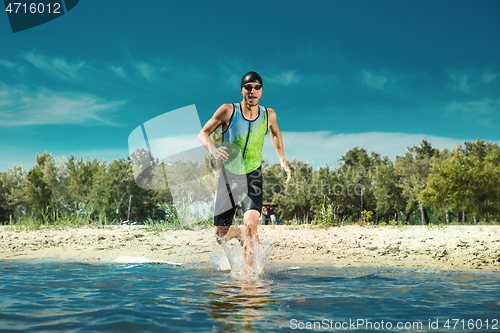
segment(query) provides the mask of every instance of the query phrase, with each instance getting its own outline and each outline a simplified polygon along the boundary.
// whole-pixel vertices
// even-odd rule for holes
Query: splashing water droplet
[[[222,241],[220,245],[216,243],[210,255],[211,262],[218,266],[220,270],[226,271],[230,270],[230,276],[234,279],[252,281],[257,279],[264,274],[266,262],[271,252],[271,240],[267,240],[260,243],[254,244],[255,248],[250,258],[251,266],[246,265],[245,258],[245,251],[238,241],[234,240],[228,242]]]

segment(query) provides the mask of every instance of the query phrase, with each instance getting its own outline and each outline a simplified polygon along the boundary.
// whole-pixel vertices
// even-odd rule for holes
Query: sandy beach
[[[435,227],[412,226],[398,227],[386,226],[382,227],[351,225],[325,229],[305,225],[301,226],[259,226],[259,235],[262,243],[269,243],[272,250],[267,262],[285,265],[350,267],[380,267],[406,269],[438,269],[444,271],[500,271],[500,226],[446,226],[441,228]],[[189,231],[183,230],[158,232],[148,231],[142,226],[112,226],[101,229],[85,228],[58,230],[51,229],[31,231],[21,231],[6,227],[0,227],[0,259],[30,259],[43,258],[92,260],[115,259],[121,256],[139,256],[157,260],[164,260],[185,263],[199,263],[210,262],[210,255],[216,247],[212,230]]]

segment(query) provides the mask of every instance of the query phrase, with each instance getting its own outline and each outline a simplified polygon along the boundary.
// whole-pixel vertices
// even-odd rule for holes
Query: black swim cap
[[[263,85],[263,83],[262,79],[259,74],[255,73],[257,72],[250,71],[242,77],[241,82],[241,90],[245,84],[249,82],[257,82]]]

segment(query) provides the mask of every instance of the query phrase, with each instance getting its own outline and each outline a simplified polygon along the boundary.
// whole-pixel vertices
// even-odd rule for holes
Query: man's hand
[[[287,178],[286,183],[287,185],[291,178],[291,171],[286,161],[286,160],[282,162],[281,161],[281,166],[285,171],[287,174]]]
[[[227,160],[229,156],[229,154],[224,150],[227,150],[227,147],[223,146],[211,151],[212,156],[218,161],[223,162]]]

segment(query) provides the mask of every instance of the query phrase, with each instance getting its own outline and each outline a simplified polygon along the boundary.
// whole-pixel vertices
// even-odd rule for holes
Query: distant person
[[[291,177],[291,172],[284,155],[282,136],[277,123],[277,116],[274,110],[259,105],[263,89],[263,79],[255,72],[248,72],[241,80],[241,92],[244,98],[240,103],[224,104],[217,109],[213,116],[203,127],[198,137],[200,141],[207,149],[215,159],[223,163],[220,174],[214,212],[214,219],[215,231],[219,242],[237,238],[243,246],[246,266],[251,267],[256,254],[256,245],[260,242],[257,233],[257,225],[262,209],[263,182],[261,169],[262,153],[264,138],[269,129],[271,138],[279,158],[281,166],[287,174],[286,185]],[[215,131],[219,126],[222,126],[223,138],[223,143],[232,144],[229,149],[223,145],[217,149],[209,135]],[[232,227],[232,223],[240,195],[244,221],[244,225],[237,228]]]

